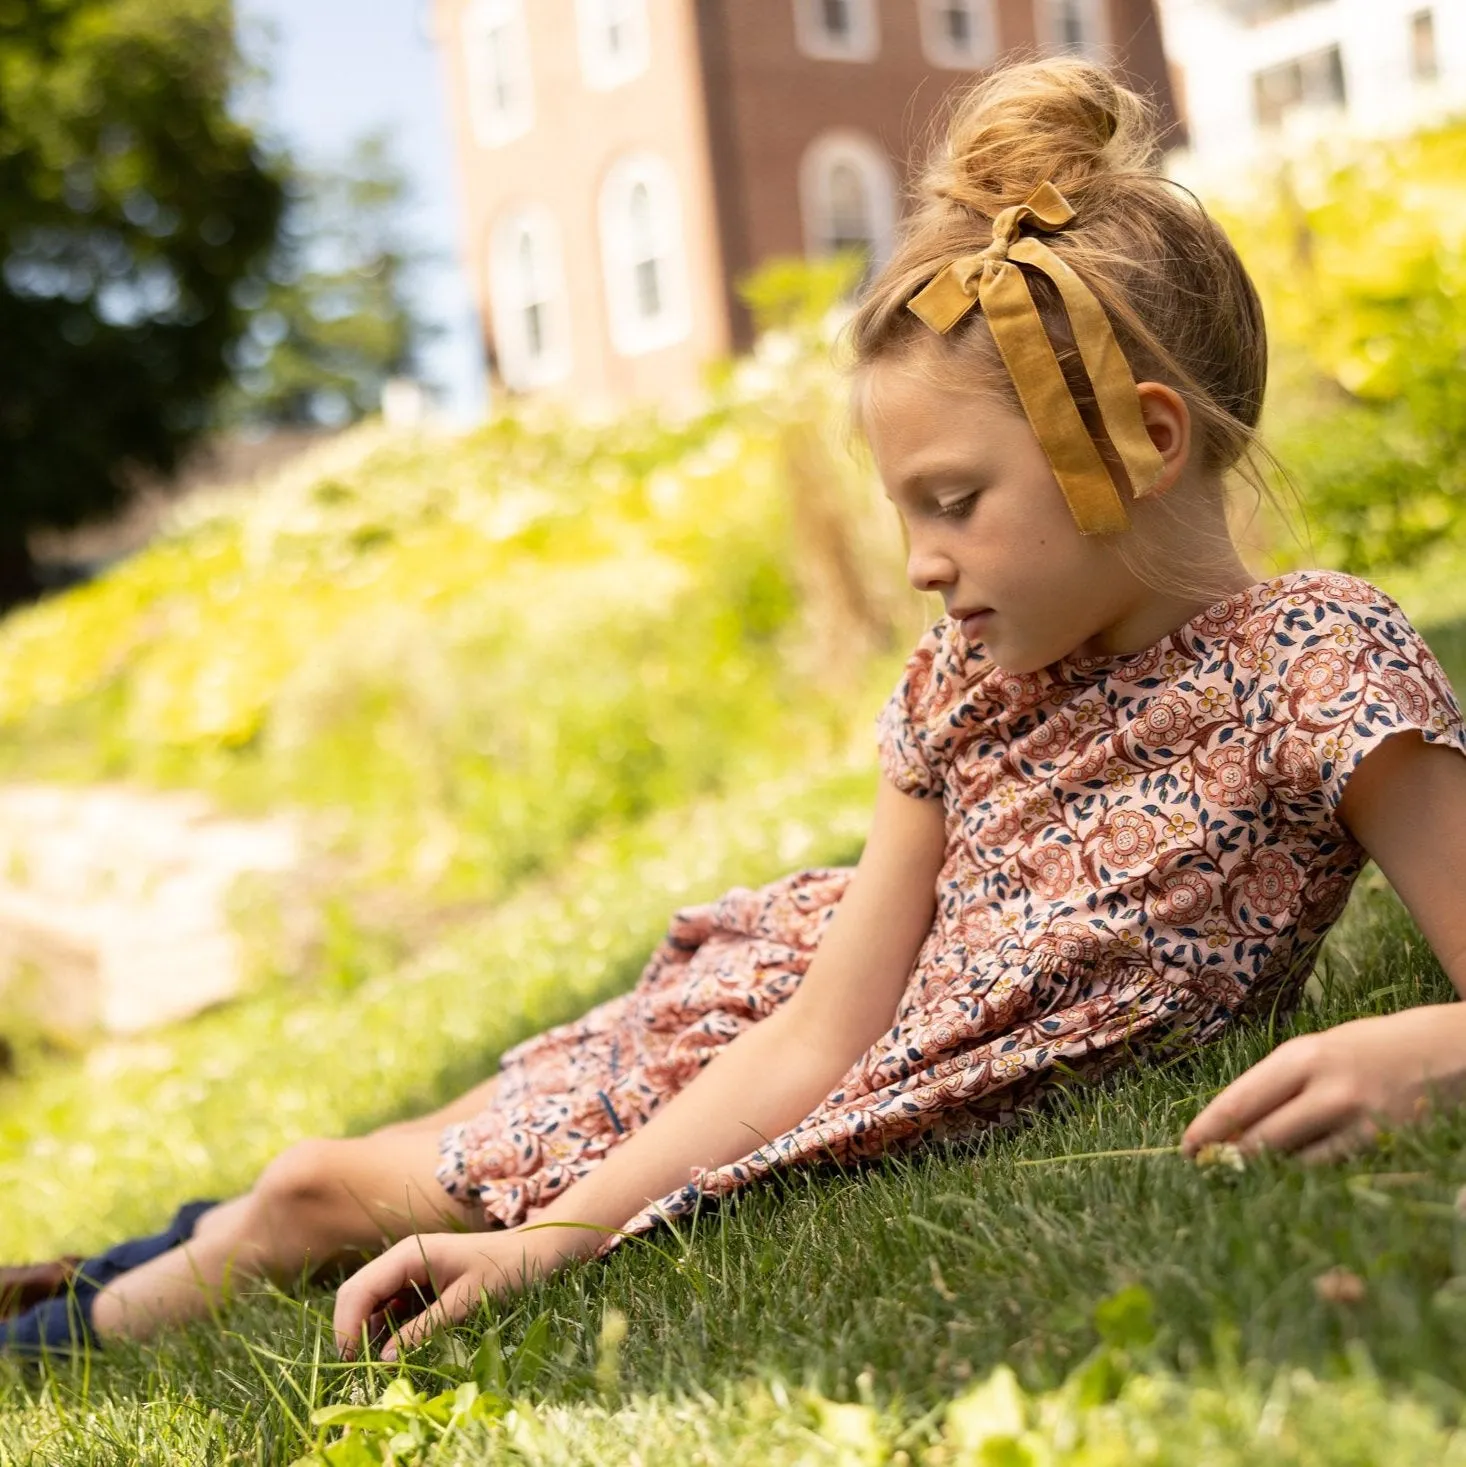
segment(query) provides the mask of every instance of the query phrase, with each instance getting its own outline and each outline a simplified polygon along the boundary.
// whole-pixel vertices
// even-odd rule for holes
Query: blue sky
[[[427,355],[427,375],[447,388],[446,407],[457,420],[473,420],[483,408],[482,374],[470,300],[460,263],[455,167],[443,61],[431,37],[432,6],[427,0],[234,0],[248,53],[267,62],[273,81],[256,105],[265,123],[309,163],[329,162],[343,155],[357,137],[371,130],[386,130],[416,193],[407,222],[414,236],[441,257],[422,272],[418,294],[426,314],[446,329]]]

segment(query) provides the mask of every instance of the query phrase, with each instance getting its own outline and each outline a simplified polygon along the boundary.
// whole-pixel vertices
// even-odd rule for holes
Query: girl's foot
[[[91,1304],[99,1290],[112,1280],[190,1240],[200,1217],[216,1204],[213,1200],[193,1201],[179,1208],[166,1228],[155,1235],[125,1241],[91,1258],[64,1257],[51,1262],[0,1268],[0,1334],[0,1352],[27,1355],[70,1353],[85,1344],[97,1344],[91,1321]]]
[[[74,1279],[72,1287],[54,1297],[42,1301],[12,1318],[0,1320],[0,1354],[32,1359],[68,1356],[99,1345],[91,1320],[91,1307],[97,1291],[79,1277]]]
[[[80,1255],[67,1255],[49,1261],[0,1267],[0,1319],[16,1315],[65,1292],[82,1261]]]

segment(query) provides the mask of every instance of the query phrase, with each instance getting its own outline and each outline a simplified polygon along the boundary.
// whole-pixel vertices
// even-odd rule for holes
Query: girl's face
[[[980,640],[998,665],[1015,672],[1033,671],[1069,654],[1098,655],[1139,649],[1122,645],[1143,630],[1154,594],[1128,570],[1105,537],[1081,536],[1038,441],[1022,413],[992,392],[942,386],[896,360],[876,362],[865,370],[862,422],[887,494],[901,514],[909,535],[908,577],[919,591],[940,593],[949,615],[961,620],[968,640]]]

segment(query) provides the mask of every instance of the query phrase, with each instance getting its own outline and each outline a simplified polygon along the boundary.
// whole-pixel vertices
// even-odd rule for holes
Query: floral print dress
[[[701,1172],[626,1225],[633,1232],[792,1163],[867,1158],[922,1139],[1010,1121],[1059,1070],[1092,1074],[1168,1043],[1208,1041],[1237,1016],[1293,1002],[1366,857],[1335,813],[1350,771],[1379,742],[1406,729],[1466,753],[1462,713],[1440,666],[1394,602],[1367,581],[1306,570],[1263,581],[1212,606],[1153,646],[1131,655],[1066,658],[1030,674],[1005,672],[946,618],[922,638],[879,722],[883,773],[910,796],[942,800],[947,838],[935,914],[891,1026],[806,1119],[732,1165]],[[779,1006],[799,984],[852,873],[812,869],[678,912],[635,988],[507,1053],[487,1110],[443,1133],[439,1179],[453,1197],[478,1200],[490,1219],[512,1227],[572,1184],[681,1089],[721,1047]]]

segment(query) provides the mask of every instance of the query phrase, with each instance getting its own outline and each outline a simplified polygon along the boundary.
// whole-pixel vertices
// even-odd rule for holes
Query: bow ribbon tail
[[[1164,461],[1152,441],[1144,423],[1136,383],[1127,360],[1114,335],[1109,319],[1089,288],[1061,257],[1037,239],[1025,238],[1015,243],[1009,255],[1042,270],[1059,290],[1107,434],[1125,470],[1133,496],[1140,499],[1154,492],[1165,471]]]
[[[989,262],[979,286],[980,307],[1031,425],[1082,534],[1114,533],[1128,528],[1129,517],[1098,449],[1079,414],[1022,272],[1015,263]],[[1034,241],[1024,238],[1012,250],[1013,257]]]
[[[943,335],[950,331],[977,302],[975,291],[968,286],[969,273],[974,268],[981,269],[981,257],[974,255],[962,257],[948,264],[918,293],[908,302],[908,309],[933,331]]]

